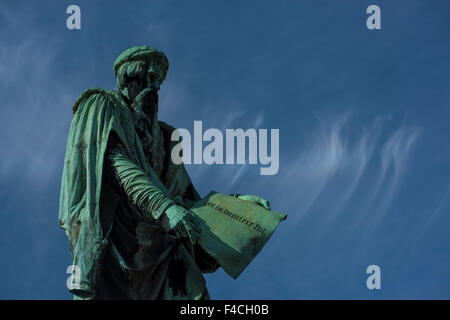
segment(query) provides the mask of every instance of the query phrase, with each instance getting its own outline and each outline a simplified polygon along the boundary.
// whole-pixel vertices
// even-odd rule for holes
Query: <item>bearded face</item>
[[[151,59],[148,63],[146,73],[146,87],[152,90],[157,91],[158,91],[161,84],[163,80],[163,71],[160,64],[156,61]]]
[[[130,102],[134,101],[144,90],[156,93],[158,91],[163,79],[163,71],[161,65],[155,60],[151,60],[147,62],[137,61],[127,62],[121,66],[118,72],[117,82],[120,93],[127,97]]]

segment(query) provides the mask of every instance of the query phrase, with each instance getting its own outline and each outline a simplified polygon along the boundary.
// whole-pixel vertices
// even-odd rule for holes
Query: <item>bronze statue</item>
[[[218,262],[203,250],[196,242],[201,231],[195,216],[189,209],[200,199],[183,164],[174,164],[171,160],[171,148],[176,144],[170,140],[174,128],[157,119],[159,87],[165,79],[169,64],[165,55],[156,49],[143,46],[127,49],[116,59],[113,68],[117,81],[118,91],[90,88],[76,100],[73,109],[74,114],[69,134],[62,179],[59,222],[69,239],[73,262],[80,270],[79,278],[69,289],[77,299],[210,299],[202,273],[214,272],[219,266]],[[246,196],[242,198],[257,203],[269,209],[268,201],[255,196]]]

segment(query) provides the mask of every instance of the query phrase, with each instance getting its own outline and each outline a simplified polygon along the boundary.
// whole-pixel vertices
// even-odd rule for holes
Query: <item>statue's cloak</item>
[[[90,88],[79,97],[74,106],[74,114],[69,133],[61,186],[59,217],[59,225],[65,230],[70,242],[75,276],[69,289],[73,293],[81,297],[96,297],[97,282],[102,269],[102,258],[109,243],[109,236],[113,227],[114,213],[120,199],[114,192],[102,197],[102,189],[105,155],[109,140],[113,133],[119,140],[127,156],[138,165],[176,202],[187,207],[200,198],[195,190],[183,165],[175,165],[170,159],[171,148],[176,143],[169,141],[173,128],[164,123],[159,123],[166,147],[166,153],[164,161],[164,170],[158,176],[152,168],[136,130],[135,126],[140,117],[137,111],[129,107],[117,92],[95,88]]]

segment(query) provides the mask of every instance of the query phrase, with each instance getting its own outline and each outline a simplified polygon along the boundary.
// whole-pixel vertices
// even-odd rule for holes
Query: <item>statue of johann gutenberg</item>
[[[175,143],[170,138],[174,128],[157,119],[159,87],[164,80],[168,69],[168,60],[162,52],[146,46],[129,48],[116,59],[113,68],[117,81],[118,91],[90,88],[76,100],[73,109],[74,114],[69,134],[62,178],[59,219],[59,223],[68,236],[74,264],[79,270],[78,279],[68,289],[79,299],[209,299],[202,273],[214,272],[219,267],[218,263],[196,244],[200,230],[193,214],[189,209],[200,197],[196,191],[183,164],[175,165],[171,160],[171,149]],[[249,200],[268,208],[268,201],[251,195]]]

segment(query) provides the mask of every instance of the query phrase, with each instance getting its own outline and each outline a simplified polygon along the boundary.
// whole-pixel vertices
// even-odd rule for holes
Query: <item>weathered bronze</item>
[[[74,114],[69,133],[62,178],[59,223],[68,236],[74,264],[80,272],[69,287],[76,299],[209,299],[203,273],[215,272],[220,264],[197,243],[201,230],[199,221],[190,208],[201,199],[194,187],[183,164],[175,165],[170,158],[172,148],[175,143],[170,138],[174,128],[157,119],[158,105],[158,91],[166,76],[169,64],[163,52],[145,46],[129,48],[116,59],[113,69],[117,80],[118,91],[93,88],[86,90],[76,101],[73,108]],[[255,196],[242,196],[244,200],[250,201],[269,209],[268,201]]]

